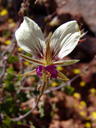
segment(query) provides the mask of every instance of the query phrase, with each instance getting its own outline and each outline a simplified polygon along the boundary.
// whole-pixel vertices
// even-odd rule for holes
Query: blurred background
[[[95,58],[96,52],[96,0],[35,0],[0,0],[0,128],[96,128],[96,56]],[[20,117],[20,115],[23,115],[33,108],[36,100],[39,94],[37,87],[41,82],[37,75],[31,76],[25,76],[21,77],[20,74],[27,72],[35,68],[36,66],[26,61],[19,57],[17,53],[21,53],[31,57],[30,53],[26,53],[17,45],[14,34],[16,30],[22,21],[24,16],[28,16],[38,24],[41,28],[43,32],[46,39],[47,39],[49,33],[54,31],[58,27],[62,24],[68,21],[72,20],[76,20],[79,25],[81,30],[82,30],[88,33],[82,38],[83,42],[78,45],[72,53],[68,56],[63,59],[79,59],[80,61],[79,63],[64,67],[57,67],[59,71],[65,74],[70,80],[68,83],[64,83],[64,81],[51,79],[49,84],[47,88],[49,90],[53,89],[56,91],[51,91],[47,94],[43,95],[38,105],[38,108],[33,111],[32,114],[21,120],[16,121],[12,121],[13,118]],[[62,85],[64,86],[58,89],[55,89]]]

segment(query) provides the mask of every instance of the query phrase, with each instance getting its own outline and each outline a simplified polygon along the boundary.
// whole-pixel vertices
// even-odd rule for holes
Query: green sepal
[[[65,61],[61,61],[53,62],[53,65],[55,65],[58,66],[56,65],[61,66],[65,66],[74,64],[80,61],[78,60],[63,60]]]
[[[28,75],[36,75],[36,69],[35,69],[31,71],[23,74],[21,74],[21,76]]]
[[[67,81],[69,80],[64,74],[59,71],[58,72],[58,76],[57,77],[62,80]]]
[[[44,65],[44,63],[43,62],[36,59],[34,59],[25,55],[21,54],[19,54],[22,58],[31,63],[40,65]]]

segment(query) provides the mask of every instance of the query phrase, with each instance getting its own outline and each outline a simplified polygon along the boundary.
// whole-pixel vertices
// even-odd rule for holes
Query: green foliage
[[[55,102],[52,106],[52,110],[50,114],[52,118],[54,115],[54,109],[56,108],[56,104]]]
[[[40,78],[36,75],[32,76],[34,77],[37,82],[39,79]]]
[[[22,78],[20,74],[20,72],[17,77],[17,80],[20,81],[21,81],[21,77]]]
[[[7,81],[7,79],[4,83],[6,84],[5,89],[6,91],[13,92],[15,91],[14,85],[11,81]]]
[[[52,110],[54,110],[56,108],[56,104],[55,102],[52,106]]]
[[[1,111],[4,113],[8,114],[12,114],[14,109],[14,100],[12,96],[8,94],[6,97],[6,98],[2,104],[0,106]]]
[[[3,123],[0,127],[1,128],[12,128],[11,121],[10,117],[6,116],[5,117]]]
[[[26,98],[26,93],[22,92],[20,92],[16,94],[18,99],[21,101],[19,102],[24,102],[28,100],[27,96]]]
[[[67,86],[61,89],[68,95],[72,95],[73,94],[75,89],[74,88],[70,86]]]
[[[7,70],[8,73],[13,74],[15,73],[13,67],[9,67]]]
[[[39,95],[41,93],[39,91],[35,90],[33,92],[35,96]]]
[[[18,61],[18,60],[17,56],[10,56],[8,60],[8,63],[11,64]]]
[[[3,30],[2,35],[3,36],[7,37],[10,36],[11,36],[11,32],[7,30]]]
[[[44,105],[41,101],[39,107],[40,118],[43,118],[45,114],[44,113]]]
[[[54,97],[54,93],[52,92],[50,92],[49,95],[50,97]]]
[[[6,79],[5,77],[5,81],[10,81],[14,79],[15,77],[15,76],[11,74],[7,74]]]
[[[12,122],[11,118],[9,116],[5,115],[4,118],[4,120],[0,126],[0,128],[14,128],[14,126],[19,125],[22,123],[20,121]]]
[[[34,123],[30,121],[29,124],[30,124],[30,128],[37,128],[32,124]]]
[[[6,84],[5,89],[6,91],[13,92],[15,90],[14,85],[15,84],[11,81],[15,78],[14,73],[15,73],[13,67],[9,67],[7,70],[7,74],[4,82]]]

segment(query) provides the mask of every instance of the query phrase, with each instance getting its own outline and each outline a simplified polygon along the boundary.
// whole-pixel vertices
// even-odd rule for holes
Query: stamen
[[[42,66],[38,66],[36,69],[36,74],[41,78],[44,72],[45,75],[46,74],[47,77],[57,78],[58,73],[57,70],[56,70],[54,65],[50,65],[46,67]]]

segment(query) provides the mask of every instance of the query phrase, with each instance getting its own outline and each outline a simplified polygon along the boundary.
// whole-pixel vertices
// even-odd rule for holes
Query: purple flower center
[[[42,77],[43,70],[44,71],[46,75],[46,71],[49,73],[52,78],[57,78],[58,73],[57,70],[56,70],[54,65],[50,65],[45,67],[43,66],[38,66],[36,69],[36,74],[40,77]]]

